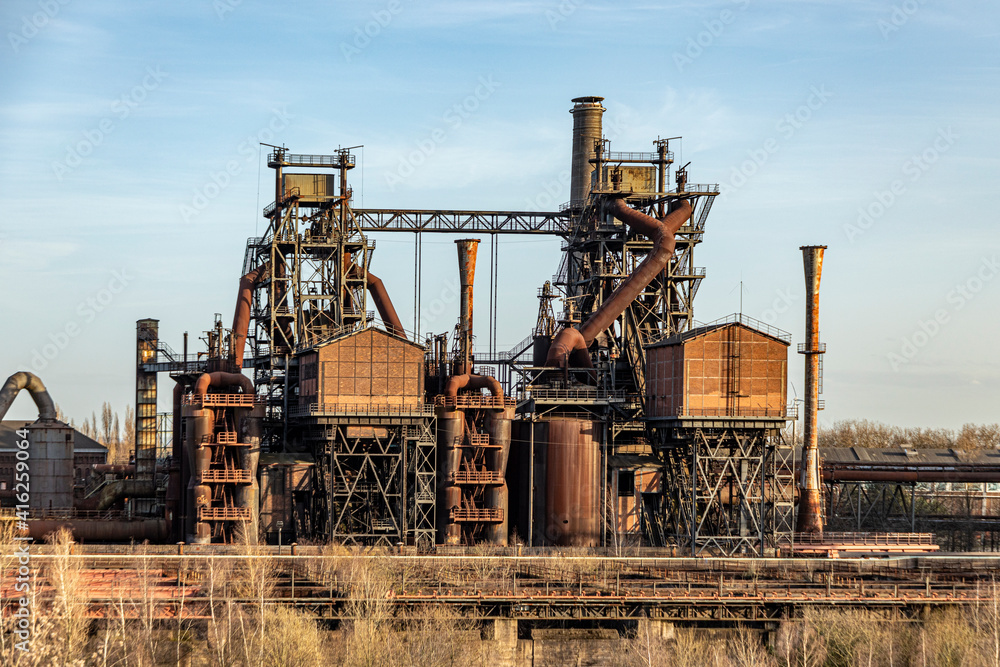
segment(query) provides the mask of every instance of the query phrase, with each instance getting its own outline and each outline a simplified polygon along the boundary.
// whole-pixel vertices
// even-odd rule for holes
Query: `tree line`
[[[66,423],[84,435],[91,438],[108,448],[108,463],[127,463],[134,451],[135,443],[135,414],[131,405],[126,405],[123,418],[114,410],[109,402],[104,402],[101,407],[100,417],[95,411],[78,426],[64,414],[57,403],[56,407],[57,419]]]

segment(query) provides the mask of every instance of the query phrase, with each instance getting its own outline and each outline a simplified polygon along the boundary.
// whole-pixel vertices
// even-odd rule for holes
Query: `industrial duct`
[[[608,328],[626,309],[633,300],[665,269],[673,255],[676,243],[674,234],[690,217],[692,209],[688,200],[679,200],[668,214],[659,220],[628,207],[622,199],[615,199],[611,204],[612,213],[628,225],[634,231],[650,238],[653,242],[653,248],[632,274],[610,295],[579,330],[568,327],[559,332],[553,341],[548,353],[545,365],[549,367],[593,367],[588,350],[597,335]]]
[[[800,473],[800,496],[796,527],[798,532],[819,534],[823,532],[817,425],[820,372],[820,356],[826,349],[819,341],[819,297],[822,268],[825,246],[802,246],[806,294],[806,342],[798,351],[805,355],[805,375],[806,397],[804,408],[803,458]]]
[[[233,344],[231,353],[237,369],[241,369],[243,364],[243,357],[248,331],[252,298],[252,291],[258,281],[262,279],[268,270],[270,263],[265,263],[243,276],[240,280],[239,291],[232,326]]]
[[[39,411],[39,419],[46,421],[52,421],[56,419],[56,412],[54,404],[42,381],[34,374],[24,371],[20,371],[11,375],[0,390],[0,421],[4,417],[13,402],[21,390],[28,389]]]
[[[406,338],[405,332],[382,280],[369,271],[367,274],[367,279],[368,289],[374,304],[388,332],[400,337]]]
[[[387,331],[402,338],[406,338],[406,334],[383,281],[369,270],[367,276],[367,286],[374,305]],[[355,279],[359,277],[359,270],[357,266],[352,266],[352,254],[345,251],[343,259],[344,267],[349,277]]]
[[[253,382],[250,378],[240,373],[213,372],[211,373],[203,373],[196,382],[194,388],[194,393],[199,396],[204,396],[210,387],[226,387],[238,385],[242,388],[244,394],[254,394]]]

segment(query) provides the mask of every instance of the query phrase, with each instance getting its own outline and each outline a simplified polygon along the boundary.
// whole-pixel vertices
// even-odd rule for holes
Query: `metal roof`
[[[679,333],[659,341],[647,345],[646,349],[679,344],[729,326],[739,326],[780,342],[789,346],[791,342],[791,334],[741,313],[728,316],[707,324],[703,324],[684,332]]]

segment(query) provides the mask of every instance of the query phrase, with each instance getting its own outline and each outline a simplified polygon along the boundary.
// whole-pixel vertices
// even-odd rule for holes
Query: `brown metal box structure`
[[[789,344],[776,329],[773,333],[747,324],[750,318],[740,317],[735,321],[708,324],[647,347],[647,409],[650,416],[656,418],[728,416],[735,417],[784,417],[787,394],[787,349]]]
[[[299,402],[302,409],[314,405],[320,412],[327,406],[360,405],[385,405],[414,406],[423,401],[423,347],[377,329],[368,328],[320,344],[300,357],[301,373]]]

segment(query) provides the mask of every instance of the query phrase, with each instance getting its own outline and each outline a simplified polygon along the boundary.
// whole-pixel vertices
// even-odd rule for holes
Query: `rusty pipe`
[[[406,339],[406,335],[398,315],[394,307],[382,280],[369,271],[367,274],[367,279],[368,289],[374,304],[388,332]]]
[[[592,367],[588,349],[597,335],[609,327],[650,282],[663,272],[673,255],[676,243],[674,234],[690,217],[692,209],[688,200],[680,200],[662,221],[635,210],[626,205],[623,199],[615,199],[611,204],[611,212],[634,231],[650,238],[653,242],[653,248],[632,274],[616,288],[580,329],[566,328],[559,332],[553,341],[546,359],[546,366],[564,368],[568,365],[576,367]]]
[[[268,270],[269,263],[265,263],[243,276],[240,280],[239,290],[234,315],[232,328],[233,344],[231,352],[236,368],[241,370],[243,363],[243,356],[248,333],[253,288]]]
[[[402,338],[407,338],[401,322],[382,280],[369,270],[367,274],[367,286],[374,305],[387,331]],[[349,277],[357,278],[359,271],[357,266],[350,267],[352,261],[350,253],[344,253],[343,263]]]
[[[457,397],[458,391],[465,389],[489,389],[493,397],[501,398],[504,396],[502,387],[498,380],[490,376],[471,374],[463,374],[450,377],[447,383],[445,391],[446,396],[453,399]]]
[[[218,388],[239,385],[243,390],[243,394],[254,394],[253,382],[250,378],[240,373],[213,372],[211,373],[203,373],[198,379],[195,384],[194,393],[199,396],[204,396],[210,387]]]
[[[456,370],[456,375],[472,373],[472,366],[471,362],[473,337],[473,306],[474,284],[477,254],[479,239],[461,239],[454,242],[457,244],[461,294],[460,301],[459,366]]]
[[[823,352],[819,339],[819,302],[820,284],[825,246],[802,246],[806,294],[806,343],[801,351],[805,356],[805,378],[806,396],[804,407],[803,457],[800,472],[800,499],[796,528],[799,532],[823,534],[823,525],[818,440],[818,405],[820,356]]]
[[[21,390],[27,389],[31,395],[39,411],[39,419],[46,421],[56,420],[56,412],[54,404],[42,381],[35,374],[25,371],[20,371],[11,375],[0,390],[0,419],[2,419]]]

